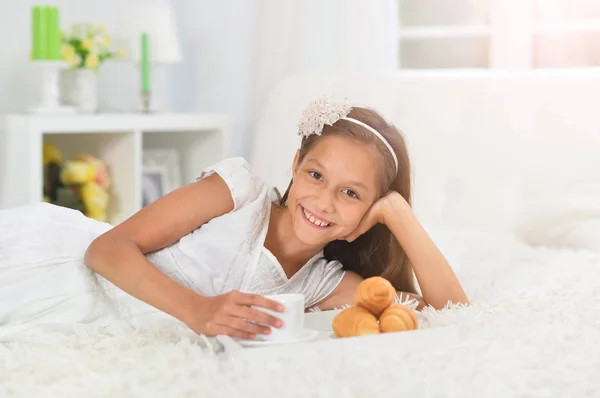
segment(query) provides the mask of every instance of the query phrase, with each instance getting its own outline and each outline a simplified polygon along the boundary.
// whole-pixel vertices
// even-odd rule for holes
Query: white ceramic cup
[[[271,333],[267,335],[257,335],[256,339],[260,340],[271,341],[292,340],[299,337],[304,328],[304,296],[301,294],[278,294],[274,295],[267,295],[264,297],[282,304],[286,309],[282,312],[273,311],[260,307],[253,308],[282,320],[283,324],[282,328],[271,327]]]

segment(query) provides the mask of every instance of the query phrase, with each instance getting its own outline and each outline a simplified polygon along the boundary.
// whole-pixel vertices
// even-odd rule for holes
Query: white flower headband
[[[339,120],[346,120],[361,126],[367,129],[383,142],[393,157],[396,169],[398,172],[398,162],[397,157],[393,149],[387,140],[376,130],[370,126],[356,119],[347,117],[352,108],[348,99],[340,100],[334,100],[324,97],[310,103],[308,107],[304,111],[298,127],[298,134],[305,137],[315,134],[321,136],[325,124],[330,126]]]

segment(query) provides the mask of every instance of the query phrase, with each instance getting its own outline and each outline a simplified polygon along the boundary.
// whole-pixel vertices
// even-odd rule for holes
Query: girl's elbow
[[[85,251],[84,258],[84,264],[89,268],[96,271],[94,266],[96,263],[100,254],[102,253],[101,249],[102,243],[102,235],[92,241]]]
[[[87,267],[96,272],[100,272],[100,268],[105,268],[107,263],[108,264],[112,263],[106,258],[113,252],[115,248],[111,246],[110,238],[104,235],[101,235],[92,241],[89,246],[88,246],[84,255],[84,263]]]

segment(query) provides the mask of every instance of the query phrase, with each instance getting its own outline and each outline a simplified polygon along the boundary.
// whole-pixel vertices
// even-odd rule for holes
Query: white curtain
[[[397,22],[398,14],[396,0],[257,0],[255,4],[256,22],[254,49],[252,100],[252,123],[256,120],[269,93],[276,85],[292,75],[303,73],[325,74],[348,73],[361,73],[374,74],[394,71],[397,65]],[[250,143],[251,137],[247,137],[246,142]]]

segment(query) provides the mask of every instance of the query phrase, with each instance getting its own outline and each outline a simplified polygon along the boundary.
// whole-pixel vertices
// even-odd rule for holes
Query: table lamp
[[[128,56],[139,66],[141,89],[141,108],[143,112],[153,112],[160,109],[160,99],[155,94],[154,86],[156,82],[155,73],[158,67],[162,65],[181,63],[182,59],[181,49],[173,11],[169,4],[164,2],[146,0],[148,1],[128,9],[124,13],[120,25],[120,36],[126,42]]]

